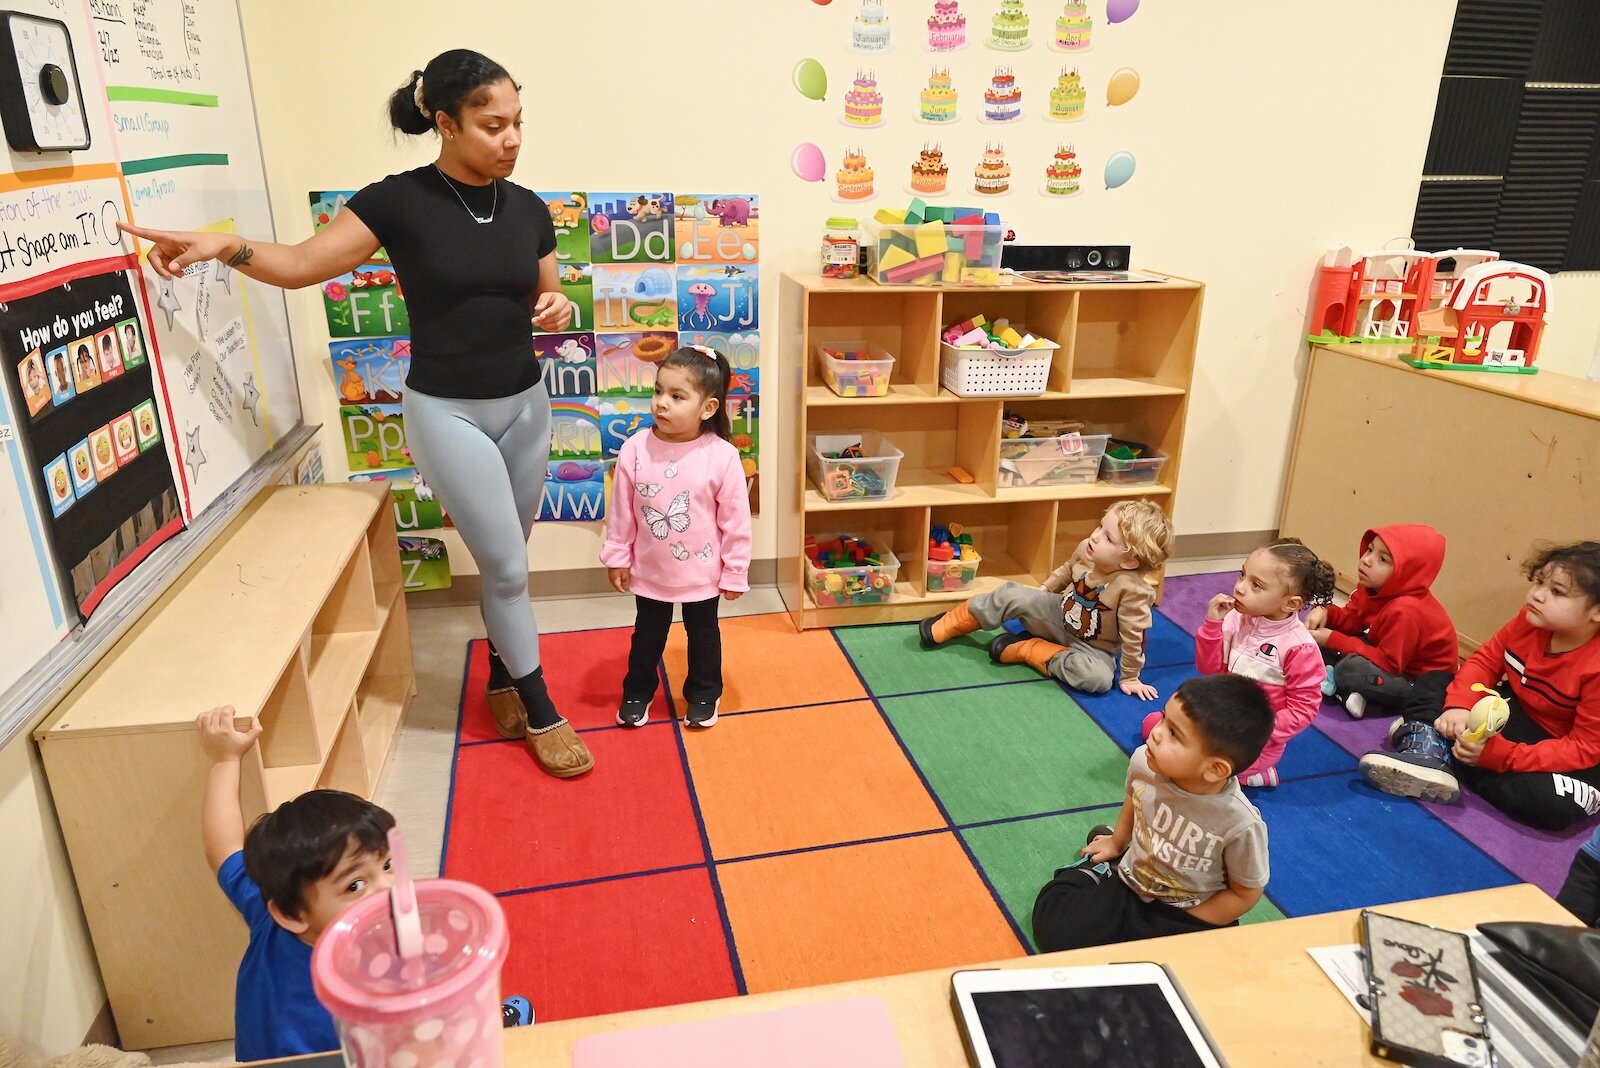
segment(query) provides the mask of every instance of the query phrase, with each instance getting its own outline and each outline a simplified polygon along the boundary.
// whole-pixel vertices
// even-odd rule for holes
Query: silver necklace
[[[491,223],[497,210],[498,192],[498,183],[491,179],[493,194],[491,210],[488,217],[479,216],[468,206],[453,182],[434,164],[434,168],[441,178],[456,196],[458,200],[471,217],[479,224]]]

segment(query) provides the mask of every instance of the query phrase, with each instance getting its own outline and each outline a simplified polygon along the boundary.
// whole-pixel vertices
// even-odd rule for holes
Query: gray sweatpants
[[[538,631],[529,597],[527,541],[539,507],[550,452],[551,403],[543,381],[517,395],[491,399],[456,399],[435,397],[407,388],[403,401],[406,437],[416,466],[451,518],[478,567],[481,578],[481,609],[489,637],[513,678],[520,678],[539,668]]]
[[[1111,655],[1066,632],[1062,610],[1062,594],[1007,581],[994,590],[967,601],[967,608],[984,629],[996,629],[1011,620],[1019,620],[1029,633],[1064,647],[1048,664],[1050,675],[1085,694],[1100,694],[1110,690],[1115,674],[1115,660]]]

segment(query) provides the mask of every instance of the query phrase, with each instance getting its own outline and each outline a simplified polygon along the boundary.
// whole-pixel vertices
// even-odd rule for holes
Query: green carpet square
[[[1240,918],[1241,924],[1252,924],[1287,918],[1286,914],[1277,908],[1265,894],[1250,911]],[[1270,883],[1268,889],[1270,893]]]
[[[1008,911],[1029,940],[1030,949],[1038,949],[1032,941],[1031,916],[1034,902],[1041,887],[1051,879],[1056,869],[1074,861],[1091,828],[1097,824],[1113,825],[1120,811],[1119,805],[1076,813],[1013,821],[966,829],[959,832]]]
[[[878,699],[881,706],[932,789],[956,824],[961,824],[1118,803],[1124,794],[1128,758],[1055,682],[1044,680],[1033,683]]]
[[[838,628],[834,632],[873,695],[879,697],[1042,678],[1027,665],[998,665],[989,660],[987,652],[988,643],[999,631],[980,631],[954,639],[935,649],[922,649],[916,624]]]

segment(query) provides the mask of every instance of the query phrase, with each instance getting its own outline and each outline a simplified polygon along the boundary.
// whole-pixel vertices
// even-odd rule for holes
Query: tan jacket
[[[1120,570],[1099,586],[1090,586],[1086,580],[1092,569],[1085,538],[1074,550],[1068,561],[1055,570],[1044,582],[1044,590],[1063,594],[1062,608],[1065,628],[1069,634],[1113,655],[1120,653],[1121,681],[1137,680],[1144,664],[1144,635],[1151,625],[1155,590],[1145,570]]]

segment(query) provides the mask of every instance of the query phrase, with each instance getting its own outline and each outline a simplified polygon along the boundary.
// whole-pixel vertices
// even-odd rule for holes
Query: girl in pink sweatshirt
[[[675,604],[680,605],[688,644],[688,671],[684,684],[685,720],[690,727],[709,727],[716,721],[722,681],[718,600],[737,600],[747,589],[752,537],[747,485],[740,456],[732,443],[726,402],[731,370],[725,358],[707,347],[679,347],[658,366],[652,405],[654,426],[637,432],[623,444],[615,464],[611,508],[600,556],[615,590],[636,596],[636,621],[617,721],[632,728],[645,724],[657,686],[657,666],[665,647]]]
[[[1270,739],[1255,762],[1237,775],[1242,786],[1277,786],[1277,764],[1289,739],[1309,726],[1318,714],[1325,669],[1319,648],[1298,615],[1302,608],[1331,602],[1336,577],[1331,565],[1321,560],[1298,539],[1286,538],[1254,551],[1245,562],[1231,594],[1218,594],[1208,603],[1206,620],[1196,635],[1196,665],[1203,674],[1226,671],[1252,678],[1264,688],[1274,712],[1275,724]]]

